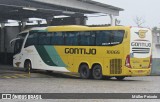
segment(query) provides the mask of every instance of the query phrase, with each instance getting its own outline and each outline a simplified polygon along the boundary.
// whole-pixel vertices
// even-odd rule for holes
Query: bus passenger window
[[[117,30],[113,31],[112,41],[111,44],[114,45],[122,43],[125,31],[121,30]]]
[[[91,32],[90,38],[89,45],[94,46],[95,45],[96,35],[95,37],[96,32]]]
[[[64,38],[62,32],[54,32],[51,38],[51,44],[54,45],[64,45]]]
[[[96,45],[99,46],[106,46],[109,45],[107,46],[111,45],[111,31],[97,31],[96,36]]]
[[[78,33],[76,32],[66,32],[65,37],[65,45],[78,45]]]
[[[94,38],[93,40],[94,36],[94,35],[90,33],[92,32],[80,32],[79,39],[79,45],[84,46],[95,45],[93,44],[94,42]]]
[[[46,32],[41,32],[37,33],[39,34],[38,44],[41,45],[50,45],[50,38],[51,34]]]
[[[27,47],[33,45],[37,45],[38,43],[38,36],[37,32],[31,32],[27,39],[25,47]]]

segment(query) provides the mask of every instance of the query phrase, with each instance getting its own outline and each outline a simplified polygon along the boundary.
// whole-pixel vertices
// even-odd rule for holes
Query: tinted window
[[[89,45],[87,46],[91,45],[95,45],[95,33],[93,32],[80,32],[79,37],[79,45],[85,46]]]
[[[110,31],[97,31],[96,34],[96,44],[97,46],[101,46],[110,45],[111,44],[111,40],[112,32]]]
[[[78,45],[78,34],[79,36],[78,32],[66,32],[65,35],[65,44],[68,45]]]
[[[49,45],[50,43],[51,38],[51,34],[46,32],[39,32],[38,35],[38,44],[41,45]]]
[[[21,51],[24,40],[27,34],[28,33],[24,33],[20,34],[16,37],[21,39],[16,40],[14,48],[14,53],[16,54],[21,52],[19,51]]]
[[[120,30],[116,30],[118,31],[113,31],[113,35],[111,44],[118,44],[122,43],[124,35],[124,31]]]
[[[64,45],[64,34],[61,33],[63,32],[54,32],[52,35],[51,40],[51,44],[54,45]]]
[[[30,33],[27,39],[25,47],[27,47],[33,45],[37,45],[38,43],[38,32],[30,32]]]
[[[108,30],[106,31],[90,31],[72,32],[56,32],[52,33],[44,32],[30,32],[30,33],[26,42],[26,47],[32,45],[64,45],[87,46],[111,46],[116,45],[122,43],[124,34],[124,31],[122,30]]]
[[[123,41],[124,31],[120,30],[108,30],[106,31],[90,31],[74,32],[57,32],[53,33],[51,40],[51,44],[56,45],[72,45],[79,46],[77,45],[82,46],[111,46],[119,44]]]

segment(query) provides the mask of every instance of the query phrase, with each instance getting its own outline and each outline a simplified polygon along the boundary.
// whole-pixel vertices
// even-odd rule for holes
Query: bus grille
[[[122,68],[121,70],[122,64],[122,59],[111,59],[110,62],[110,74],[121,74],[122,72]]]
[[[149,53],[150,52],[150,48],[132,48],[132,52],[135,53]]]

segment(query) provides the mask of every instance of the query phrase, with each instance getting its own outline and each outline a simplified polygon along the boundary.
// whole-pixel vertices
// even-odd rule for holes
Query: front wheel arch
[[[24,63],[24,68],[25,72],[33,71],[32,70],[32,65],[31,60],[27,59],[26,59]],[[30,70],[29,68],[30,65]]]
[[[79,64],[78,73],[80,72],[80,66],[85,64],[86,65],[87,65],[90,70],[90,67],[88,63],[84,62],[83,62]]]

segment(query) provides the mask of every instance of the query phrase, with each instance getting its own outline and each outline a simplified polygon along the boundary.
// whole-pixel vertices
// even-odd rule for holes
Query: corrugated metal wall
[[[158,38],[156,33],[153,33],[153,42],[152,55],[152,68],[151,75],[160,75],[160,43],[158,42]]]
[[[160,58],[153,58],[152,61],[152,68],[151,75],[160,75]]]

